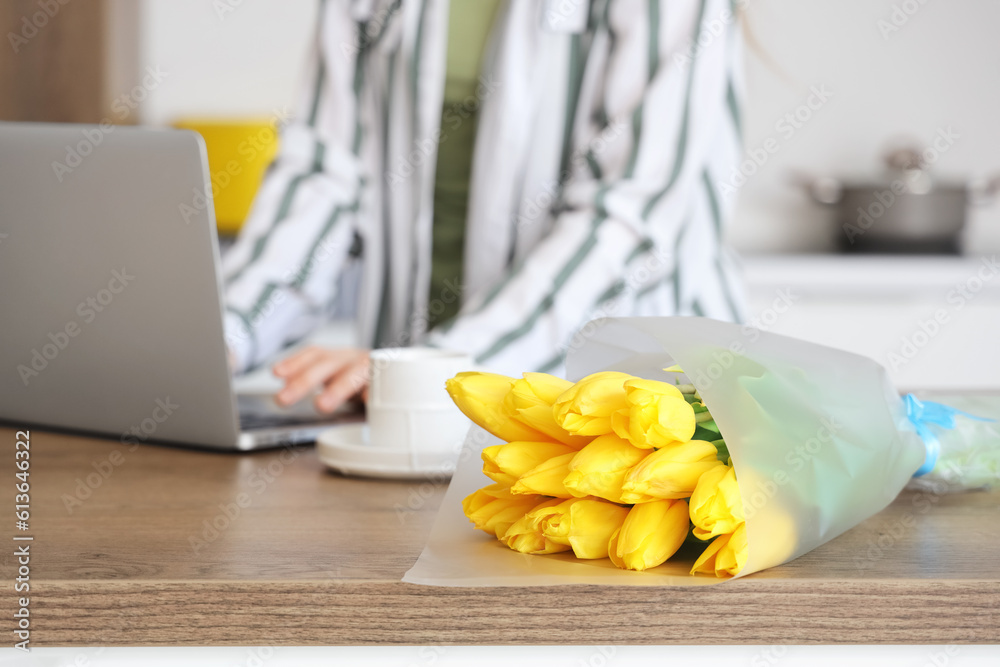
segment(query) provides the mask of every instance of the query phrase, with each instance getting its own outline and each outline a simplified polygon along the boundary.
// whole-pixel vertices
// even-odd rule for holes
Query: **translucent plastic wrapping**
[[[703,318],[610,318],[584,326],[567,358],[567,375],[572,381],[601,370],[617,370],[652,379],[674,381],[679,374],[662,370],[677,363],[685,372],[680,381],[694,384],[717,422],[732,457],[745,507],[750,556],[739,577],[778,565],[820,546],[888,506],[924,461],[927,449],[907,418],[904,404],[883,368],[870,358],[750,328]],[[481,473],[480,450],[499,441],[476,427],[471,432],[426,547],[404,582],[451,586],[591,584],[642,585],[700,585],[718,582],[715,578],[689,575],[691,560],[670,561],[646,572],[619,571],[609,560],[580,561],[567,554],[536,556],[515,553],[472,526],[462,513],[461,499],[491,481]],[[942,460],[958,451],[954,437],[942,439]]]
[[[925,492],[936,493],[956,493],[987,489],[1000,484],[1000,409],[1000,395],[957,395],[951,394],[929,395],[921,394],[919,398],[941,403],[973,415],[991,419],[986,421],[959,418],[954,429],[946,430],[931,426],[940,443],[941,451],[934,467],[928,474],[912,479],[907,487]]]

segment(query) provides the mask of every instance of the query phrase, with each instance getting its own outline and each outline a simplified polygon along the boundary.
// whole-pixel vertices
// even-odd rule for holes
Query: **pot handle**
[[[791,184],[804,190],[814,203],[827,206],[835,205],[841,201],[843,194],[843,188],[842,183],[833,177],[825,176],[814,176],[802,171],[792,171],[789,175],[789,180]]]
[[[983,206],[991,204],[1000,191],[1000,174],[994,174],[993,176],[975,181],[969,186],[970,204],[977,206]]]

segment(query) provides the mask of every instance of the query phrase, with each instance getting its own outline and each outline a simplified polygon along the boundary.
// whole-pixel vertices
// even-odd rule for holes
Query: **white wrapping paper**
[[[873,360],[858,355],[746,327],[703,318],[673,317],[608,319],[589,323],[580,331],[567,358],[567,377],[572,381],[601,370],[618,370],[651,379],[674,381],[678,374],[661,370],[676,364],[686,371],[680,381],[693,383],[711,412],[731,453],[744,505],[750,555],[739,577],[784,563],[823,544],[888,506],[923,462],[927,450],[906,417],[904,405],[883,368]],[[461,499],[491,482],[481,471],[480,450],[500,441],[478,428],[471,429],[451,483],[425,549],[403,581],[420,584],[452,586],[603,584],[628,585],[701,585],[719,582],[717,578],[687,574],[698,551],[682,552],[663,565],[644,572],[618,570],[608,559],[581,561],[566,553],[541,556],[515,553],[471,525],[462,512]]]

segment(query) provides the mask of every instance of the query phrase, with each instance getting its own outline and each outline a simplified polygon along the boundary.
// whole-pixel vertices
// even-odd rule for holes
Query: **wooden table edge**
[[[696,587],[562,585],[539,587],[438,587],[377,580],[326,581],[154,580],[132,581],[40,581],[33,585],[36,640],[40,646],[133,645],[390,645],[439,644],[555,644],[1000,643],[1000,580],[796,580],[760,579]]]

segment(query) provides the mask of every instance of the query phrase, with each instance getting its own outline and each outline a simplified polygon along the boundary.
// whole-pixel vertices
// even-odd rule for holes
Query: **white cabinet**
[[[918,257],[801,255],[793,256],[744,256],[744,269],[748,288],[750,321],[760,328],[863,354],[885,364],[899,389],[1000,389],[1000,267],[996,256],[974,257]]]

